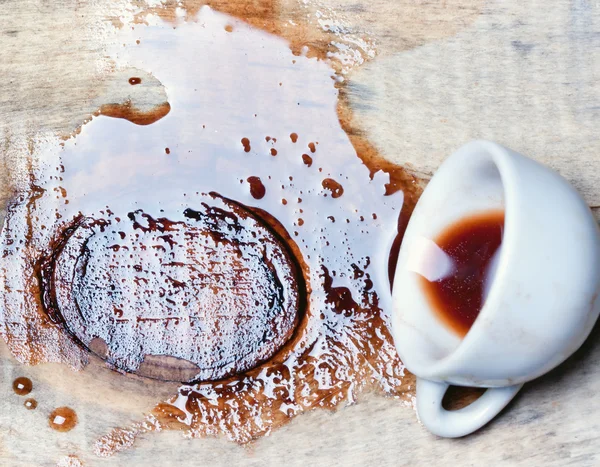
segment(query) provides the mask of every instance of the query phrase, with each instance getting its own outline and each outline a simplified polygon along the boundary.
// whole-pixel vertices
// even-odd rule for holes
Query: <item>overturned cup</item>
[[[497,144],[484,141],[474,141],[462,147],[445,161],[431,180],[415,208],[406,230],[398,260],[393,289],[392,330],[397,350],[406,367],[417,377],[417,410],[422,423],[434,434],[445,437],[460,437],[479,429],[497,415],[519,391],[523,384],[553,369],[579,348],[589,334],[600,312],[600,301],[596,300],[600,284],[600,236],[598,225],[586,203],[568,182],[549,168]],[[495,252],[479,246],[472,255],[462,248],[471,241],[483,241],[478,237],[465,235],[454,247],[468,261],[473,256],[477,267],[462,271],[455,263],[456,257],[446,251],[438,240],[445,230],[466,218],[482,216],[490,212],[502,213],[501,239]],[[479,300],[476,314],[461,327],[452,326],[427,294],[427,283],[447,288],[437,299],[448,300],[460,311],[460,295],[467,287],[470,300]],[[442,406],[442,399],[449,385],[489,388],[478,400],[461,410],[447,411]],[[481,279],[483,285],[469,283]]]

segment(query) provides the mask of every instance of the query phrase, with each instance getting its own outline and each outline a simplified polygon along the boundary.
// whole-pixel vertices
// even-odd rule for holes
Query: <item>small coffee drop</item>
[[[344,192],[343,186],[339,183],[333,179],[328,178],[323,180],[322,184],[323,188],[330,191],[332,198],[338,198],[342,196]]]
[[[19,377],[14,380],[13,385],[13,389],[16,394],[22,396],[29,394],[32,390],[33,387],[32,382],[29,378],[23,377]]]
[[[262,199],[266,193],[266,189],[260,178],[255,176],[250,176],[247,180],[250,186],[250,192],[253,198],[258,199]]]
[[[296,143],[298,139],[298,137],[297,133],[291,133],[290,136],[291,141],[294,143]]]
[[[245,137],[241,139],[241,142],[244,148],[244,151],[248,153],[251,149],[250,142],[248,138]]]
[[[312,157],[306,154],[303,154],[302,157],[303,162],[306,166],[311,167],[313,162],[313,161]]]
[[[32,398],[28,398],[24,403],[25,408],[29,409],[27,410],[32,410],[36,409],[38,404],[36,400]]]
[[[66,432],[71,430],[77,425],[78,419],[76,414],[74,410],[68,407],[59,407],[52,412],[49,416],[49,426],[53,429],[60,432]]]
[[[141,78],[137,77],[132,77],[130,78],[129,79],[129,84],[132,85],[136,85],[141,84],[142,80]]]

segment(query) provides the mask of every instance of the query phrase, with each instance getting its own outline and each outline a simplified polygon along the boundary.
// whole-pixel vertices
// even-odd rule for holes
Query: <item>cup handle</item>
[[[459,410],[449,411],[442,407],[442,400],[450,384],[434,382],[417,377],[416,393],[417,397],[417,411],[421,421],[430,432],[441,437],[454,438],[465,436],[479,429],[490,421],[511,401],[521,388],[522,384],[498,388],[488,388],[481,397],[469,405]]]

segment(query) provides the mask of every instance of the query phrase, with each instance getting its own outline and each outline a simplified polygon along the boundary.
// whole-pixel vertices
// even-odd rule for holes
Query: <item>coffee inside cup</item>
[[[428,302],[444,323],[460,336],[464,336],[470,329],[482,308],[491,287],[499,261],[504,227],[504,211],[495,210],[475,214],[461,219],[447,227],[438,237],[427,241],[431,244],[426,251],[422,269],[416,271],[421,275],[420,282],[425,292]]]

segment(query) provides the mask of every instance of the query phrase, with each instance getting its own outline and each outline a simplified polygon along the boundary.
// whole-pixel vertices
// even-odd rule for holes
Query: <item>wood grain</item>
[[[318,57],[329,51],[332,35],[315,20],[316,11],[335,12],[336,18],[358,34],[368,30],[379,54],[348,74],[345,92],[347,126],[391,161],[409,164],[415,173],[428,177],[446,155],[471,138],[491,138],[551,165],[575,184],[592,206],[600,206],[600,191],[596,183],[600,170],[598,129],[600,90],[600,4],[590,0],[558,0],[551,8],[539,0],[522,5],[516,0],[506,2],[455,0],[440,2],[375,0],[371,2],[340,0],[324,5],[310,0],[306,6],[291,0],[214,2],[213,7],[247,19],[252,25],[287,38],[298,49],[307,43]],[[93,443],[111,427],[130,425],[162,398],[172,395],[176,385],[140,379],[124,379],[116,386],[110,370],[98,359],[80,373],[60,365],[20,366],[0,342],[0,382],[6,395],[0,401],[0,464],[10,466],[55,465],[67,456],[75,456],[86,465],[196,465],[200,458],[202,465],[302,465],[315,462],[331,465],[598,465],[600,410],[594,399],[600,388],[598,326],[582,349],[552,373],[528,385],[501,417],[475,435],[457,441],[431,437],[416,421],[415,411],[398,401],[366,393],[356,405],[333,412],[316,411],[298,418],[293,423],[245,448],[220,439],[186,440],[178,432],[149,434],[137,440],[134,448],[105,459],[93,455]],[[12,195],[7,179],[15,153],[10,147],[17,135],[33,135],[42,128],[69,135],[104,102],[123,103],[124,98],[101,71],[111,67],[102,52],[103,41],[110,39],[112,28],[133,11],[126,0],[103,5],[93,1],[58,0],[54,2],[7,0],[0,2],[0,131],[3,136],[4,159],[0,173],[5,201]],[[47,428],[47,417],[54,408],[66,405],[94,417],[80,417],[78,429],[58,434]],[[12,381],[19,376],[31,377],[38,406],[33,412],[23,409],[24,399],[11,392]],[[121,392],[145,387],[134,403],[124,403]],[[291,34],[283,25],[291,19],[300,26]],[[145,82],[152,84],[152,77],[140,69]],[[186,5],[190,16],[200,3]],[[160,99],[161,88],[157,85],[153,99]],[[143,107],[146,93],[135,102]],[[172,3],[164,12],[175,11]]]

